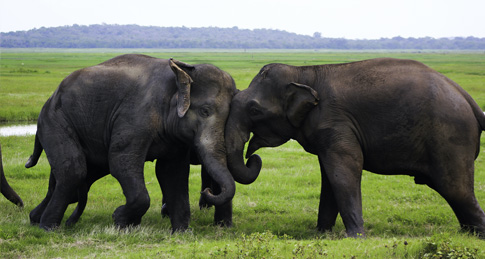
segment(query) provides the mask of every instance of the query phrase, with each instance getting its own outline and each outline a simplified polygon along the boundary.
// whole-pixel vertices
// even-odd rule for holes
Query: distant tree
[[[408,38],[398,37],[373,40],[349,40],[342,38],[323,38],[320,32],[315,32],[313,36],[301,35],[280,30],[262,29],[240,29],[236,26],[229,28],[208,27],[200,28],[176,27],[165,27],[130,25],[115,25],[101,24],[88,26],[76,24],[72,26],[66,26],[34,29],[27,31],[0,33],[0,47],[7,48],[33,48],[37,47],[50,48],[229,48],[247,49],[258,48],[275,49],[279,48],[298,49],[452,49],[485,50],[485,38],[468,37],[464,38],[445,38],[437,39],[429,37],[421,38]]]

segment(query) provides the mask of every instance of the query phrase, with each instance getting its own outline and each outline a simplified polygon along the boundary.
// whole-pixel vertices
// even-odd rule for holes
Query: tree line
[[[236,27],[229,28],[207,27],[198,28],[178,27],[165,27],[130,25],[116,25],[101,24],[97,25],[77,25],[45,28],[45,27],[24,31],[9,32],[0,34],[0,47],[7,48],[209,48],[232,49],[340,49],[348,50],[353,49],[359,50],[372,49],[415,49],[419,50],[428,49],[455,50],[485,50],[485,38],[468,37],[442,38],[408,38],[398,37],[369,40],[352,40],[341,38],[328,38],[316,31],[312,36],[301,35],[280,30],[264,29],[240,29]]]

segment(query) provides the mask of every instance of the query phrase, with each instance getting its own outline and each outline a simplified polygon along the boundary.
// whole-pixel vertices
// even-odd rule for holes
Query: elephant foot
[[[71,216],[65,223],[65,224],[67,227],[71,227],[73,226],[79,221],[80,217],[75,217]]]
[[[485,239],[485,230],[482,226],[482,228],[476,226],[466,225],[461,225],[461,231],[463,232],[467,232],[480,238],[481,239]]]
[[[131,216],[131,217],[126,215],[128,214],[125,212],[126,208],[124,205],[119,207],[118,207],[112,215],[112,217],[116,225],[121,228],[125,228],[139,225],[141,222],[141,217]]]
[[[40,223],[40,221],[42,214],[36,212],[35,208],[29,215],[31,225],[36,225]]]
[[[232,211],[223,211],[222,214],[220,210],[219,209],[218,211],[216,206],[216,211],[214,217],[214,225],[222,227],[226,227],[228,228],[232,227],[233,223],[232,222]]]
[[[232,227],[232,201],[231,201],[219,206],[215,206],[214,221],[215,225],[217,225],[223,227]]]
[[[318,231],[323,233],[328,232],[332,232],[333,226],[334,225],[317,225],[317,229]]]
[[[231,228],[233,226],[232,219],[227,219],[217,220],[217,218],[214,222],[214,225],[222,227]]]
[[[39,225],[40,228],[45,230],[48,231],[53,231],[57,229],[58,229],[60,224],[56,222],[54,223],[45,223],[41,222]]]
[[[346,233],[347,237],[352,238],[365,238],[365,234],[364,231],[351,231],[347,230]]]
[[[171,234],[179,233],[190,232],[193,230],[187,226],[179,226],[177,227],[172,227],[172,231]]]

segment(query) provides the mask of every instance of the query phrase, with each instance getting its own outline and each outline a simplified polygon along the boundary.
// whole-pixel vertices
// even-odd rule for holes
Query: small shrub
[[[428,240],[425,244],[421,258],[445,258],[449,259],[460,258],[468,258],[472,259],[474,258],[478,258],[478,249],[476,248],[472,249],[467,247],[461,247],[453,244],[450,239],[440,240],[434,240],[438,238],[433,238]]]

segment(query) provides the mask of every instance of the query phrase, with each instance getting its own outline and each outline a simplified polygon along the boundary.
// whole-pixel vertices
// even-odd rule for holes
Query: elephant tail
[[[1,146],[0,148],[0,193],[4,195],[8,200],[20,207],[23,207],[23,202],[21,198],[19,196],[12,188],[8,183],[4,174],[2,159]]]
[[[43,150],[43,148],[38,138],[38,136],[36,133],[35,140],[35,141],[33,153],[30,157],[25,165],[26,168],[30,168],[36,165],[38,161]]]
[[[469,94],[465,92],[462,88],[458,88],[462,93],[465,98],[469,104],[479,125],[481,130],[484,131],[485,129],[485,113],[480,107]]]
[[[446,80],[455,87],[456,90],[459,91],[466,100],[470,106],[477,121],[480,127],[481,131],[485,131],[485,113],[472,97],[466,91],[453,81],[449,78],[445,77]]]
[[[481,110],[481,109],[476,103],[475,107],[472,107],[475,116],[479,124],[482,131],[484,131],[485,129],[485,112]]]
[[[3,170],[1,172],[0,178],[1,176],[0,183],[0,192],[10,201],[15,204],[19,207],[23,207],[25,205],[20,197],[13,189],[8,183],[5,177]]]
[[[485,112],[480,113],[482,114],[478,114],[477,119],[481,127],[482,131],[484,131],[485,129]]]

